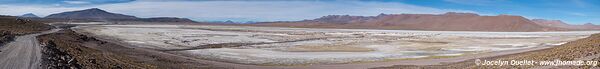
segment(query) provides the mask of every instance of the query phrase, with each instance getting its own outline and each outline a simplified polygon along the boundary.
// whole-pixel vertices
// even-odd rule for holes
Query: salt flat
[[[103,36],[119,40],[139,47],[159,50],[172,53],[177,53],[204,59],[236,63],[267,65],[292,65],[315,64],[328,64],[379,61],[385,61],[399,59],[426,58],[453,56],[475,55],[502,51],[559,45],[569,41],[587,37],[591,34],[600,32],[600,31],[573,31],[551,32],[485,32],[463,31],[426,31],[404,30],[381,30],[359,29],[328,29],[306,28],[261,27],[237,26],[213,26],[159,25],[100,25],[98,26],[83,26],[75,27],[76,31],[90,33],[99,36]]]

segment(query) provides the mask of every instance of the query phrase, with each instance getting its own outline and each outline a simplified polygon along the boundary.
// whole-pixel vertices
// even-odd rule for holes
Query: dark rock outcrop
[[[56,47],[56,45],[53,41],[49,41],[47,45],[45,46],[44,47],[42,53],[43,53],[42,57],[42,67],[45,67],[45,69],[80,69],[82,68],[81,65],[77,64],[77,60],[71,55],[70,54],[63,51]]]
[[[15,37],[16,36],[7,31],[4,31],[0,30],[0,47],[5,46],[3,45],[9,42],[14,40]]]

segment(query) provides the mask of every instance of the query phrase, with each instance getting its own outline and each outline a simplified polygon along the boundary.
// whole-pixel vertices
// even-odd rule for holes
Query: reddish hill
[[[590,30],[600,30],[600,25],[595,25],[591,23],[587,23],[583,25],[579,25],[585,29]]]
[[[360,16],[338,15],[331,15],[311,20],[298,21],[294,22],[269,22],[253,24],[259,26],[274,26],[297,27],[336,28],[351,28],[374,29],[387,29],[410,30],[427,30],[450,31],[504,31],[508,32],[517,31],[549,31],[560,30],[557,28],[545,27],[537,24],[523,17],[519,16],[508,15],[488,16],[481,16],[476,14],[470,13],[462,13],[448,12],[450,13],[441,14],[435,15],[437,14],[381,14],[377,16]]]
[[[559,20],[553,20],[537,19],[533,19],[530,21],[532,21],[537,24],[540,25],[548,27],[553,27],[562,28],[570,30],[600,30],[600,26],[592,24],[593,23],[587,23],[583,25],[571,25],[563,22]]]
[[[569,28],[571,25],[568,24],[563,22],[560,20],[552,20],[538,19],[533,19],[530,21],[532,21],[537,24],[544,26],[557,27],[565,28]]]

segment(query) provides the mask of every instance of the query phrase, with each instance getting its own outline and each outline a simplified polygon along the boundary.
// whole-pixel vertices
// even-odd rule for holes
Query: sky
[[[308,19],[313,19],[328,15],[345,15],[368,16],[375,16],[382,13],[389,14],[442,14],[448,12],[455,12],[476,13],[481,15],[492,16],[503,14],[523,16],[530,19],[541,19],[560,20],[572,24],[582,24],[590,22],[595,24],[600,25],[600,0],[284,0],[191,0],[0,0],[0,15],[12,15],[17,16],[28,13],[33,13],[39,16],[45,16],[56,13],[94,8],[99,8],[111,12],[137,16],[146,18],[149,17],[183,17],[198,21],[223,21],[230,20],[238,22],[255,21],[296,21]]]

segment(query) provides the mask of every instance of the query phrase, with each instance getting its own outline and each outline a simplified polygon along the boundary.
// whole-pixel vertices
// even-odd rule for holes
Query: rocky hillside
[[[43,54],[42,67],[49,69],[66,69],[70,68],[75,69],[91,69],[95,68],[104,69],[153,69],[154,66],[148,65],[141,63],[137,63],[130,61],[126,58],[122,56],[117,56],[112,53],[105,53],[101,51],[103,50],[98,50],[86,47],[83,42],[91,41],[96,41],[96,39],[90,38],[83,35],[78,35],[73,32],[69,30],[63,30],[56,33],[49,34],[43,35],[37,37],[44,46]],[[89,42],[91,46],[92,43],[93,42]]]
[[[10,32],[3,31],[0,31],[0,47],[1,47],[5,44],[6,44],[11,41],[13,41],[15,36],[13,36],[15,35],[10,33]]]
[[[545,27],[537,24],[521,16],[508,15],[488,16],[481,16],[477,14],[469,13],[460,13],[450,12],[443,14],[381,14],[377,16],[360,16],[338,15],[331,15],[311,20],[298,21],[292,22],[267,22],[255,24],[253,25],[260,26],[273,26],[296,27],[306,27],[329,28],[351,28],[374,29],[387,29],[410,30],[427,30],[450,31],[551,31],[560,30],[557,28]]]
[[[216,67],[210,64],[201,63],[188,58],[183,58],[179,56],[175,56],[170,54],[159,53],[146,49],[133,48],[126,46],[121,46],[124,44],[119,44],[113,41],[106,41],[85,35],[77,33],[71,30],[62,30],[54,33],[43,35],[37,37],[40,42],[45,45],[43,52],[42,58],[43,56],[42,62],[44,69],[89,69],[224,69],[219,67]]]

